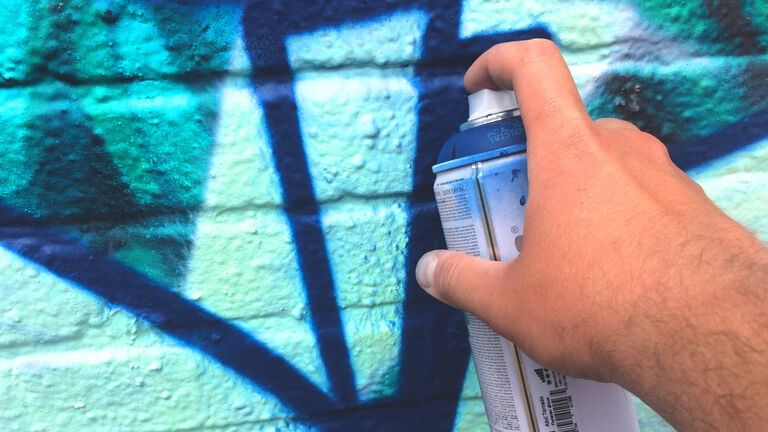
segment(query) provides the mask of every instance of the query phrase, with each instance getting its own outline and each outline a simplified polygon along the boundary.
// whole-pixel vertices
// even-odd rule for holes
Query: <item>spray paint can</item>
[[[434,189],[447,248],[492,260],[509,260],[518,256],[523,244],[523,224],[528,191],[525,132],[514,93],[509,91],[482,90],[469,96],[469,119],[444,145],[433,168],[436,178]],[[470,313],[466,317],[473,358],[491,432],[554,432],[639,431],[631,395],[616,385],[568,377],[541,366]]]

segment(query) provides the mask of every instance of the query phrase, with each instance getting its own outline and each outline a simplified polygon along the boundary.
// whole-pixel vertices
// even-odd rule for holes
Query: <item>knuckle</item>
[[[517,41],[500,43],[493,46],[487,52],[493,57],[513,57],[520,62],[530,62],[555,55],[560,55],[559,49],[554,42],[548,39],[540,38],[535,38],[522,41]]]
[[[638,136],[644,151],[657,161],[664,162],[671,162],[667,146],[654,136],[646,132],[642,132],[638,131]]]
[[[622,119],[614,118],[598,118],[593,122],[597,125],[604,128],[611,129],[639,130],[636,125],[628,121]]]
[[[549,39],[540,38],[536,38],[521,42],[521,45],[525,47],[525,53],[532,58],[544,57],[554,55],[559,55],[559,50],[555,43]]]

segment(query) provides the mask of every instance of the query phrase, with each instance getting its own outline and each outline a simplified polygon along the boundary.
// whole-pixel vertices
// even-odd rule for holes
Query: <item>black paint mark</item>
[[[740,0],[703,0],[702,3],[707,10],[710,17],[717,20],[721,28],[721,32],[717,37],[724,39],[728,44],[734,45],[739,55],[747,55],[764,54],[766,51],[766,46],[760,41],[761,31],[754,26],[750,18],[744,14],[743,7]]]

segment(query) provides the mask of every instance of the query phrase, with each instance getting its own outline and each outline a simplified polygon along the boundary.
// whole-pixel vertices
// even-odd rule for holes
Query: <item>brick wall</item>
[[[428,171],[438,149],[466,115],[461,75],[473,58],[498,41],[549,36],[560,44],[592,115],[627,118],[666,141],[674,160],[700,182],[719,205],[768,243],[768,55],[768,8],[762,0],[664,2],[660,1],[472,0],[238,2],[119,0],[33,2],[9,0],[0,11],[0,126],[0,345],[0,426],[10,431],[482,430],[485,418],[467,348],[461,314],[427,298],[415,284],[411,271],[420,254],[441,244]],[[642,430],[667,430],[668,426],[639,402]]]

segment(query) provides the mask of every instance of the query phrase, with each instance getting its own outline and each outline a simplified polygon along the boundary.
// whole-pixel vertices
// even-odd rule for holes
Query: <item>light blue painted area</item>
[[[227,80],[221,90],[221,102],[214,140],[213,155],[210,162],[205,197],[207,209],[225,210],[230,207],[249,208],[264,206],[276,207],[282,204],[282,195],[280,182],[273,158],[268,129],[262,108],[253,90],[248,78],[233,77]]]
[[[321,204],[321,217],[346,338],[349,348],[359,395],[363,400],[392,395],[398,382],[399,354],[408,223],[406,194],[412,189],[412,161],[415,155],[417,124],[416,108],[418,93],[413,83],[413,67],[375,69],[365,66],[361,69],[301,72],[296,75],[295,89],[302,136],[317,199]],[[385,16],[369,21],[287,38],[288,55],[294,69],[333,65],[337,60],[348,66],[398,64],[415,61],[420,54],[422,37],[426,24],[426,15],[419,11],[407,11]]]
[[[671,426],[654,411],[637,397],[633,397],[634,405],[641,431],[646,432],[674,432],[674,428]]]
[[[327,28],[308,33],[290,36],[286,40],[289,62],[294,70],[313,68],[323,69],[342,66],[369,65],[379,66],[413,64],[421,57],[422,39],[428,20],[428,14],[419,10],[406,10],[387,15],[368,21],[350,23],[335,27]]]
[[[18,114],[28,111],[30,101],[28,88],[0,89],[0,130],[4,131],[0,137],[0,176],[0,197],[13,197],[18,190],[22,189],[33,176],[34,170],[37,165],[41,149],[34,146],[30,146],[26,139],[29,131],[25,126],[26,118]]]
[[[196,350],[187,348],[141,320],[120,309],[113,308],[87,291],[53,274],[45,268],[0,248],[0,272],[4,275],[0,284],[0,381],[14,391],[4,392],[0,423],[8,431],[79,430],[129,430],[138,431],[216,428],[237,423],[257,431],[261,423],[281,425],[291,430],[303,431],[309,428],[290,420],[293,415],[275,397]],[[34,407],[36,415],[29,415],[29,408]]]
[[[317,200],[323,202],[346,196],[374,197],[379,195],[406,194],[411,190],[412,160],[415,154],[418,91],[413,84],[413,66],[399,68],[379,69],[366,67],[344,70],[300,72],[296,75],[295,90],[302,136]],[[332,65],[335,58],[344,59],[347,66],[368,65],[379,61],[397,63],[413,61],[420,55],[421,39],[426,23],[426,15],[418,10],[385,16],[371,21],[322,30],[321,37],[314,33],[289,37],[286,42],[291,66],[299,70],[312,62],[313,56],[323,59],[323,64]],[[323,40],[335,41],[327,44]]]
[[[80,290],[76,285],[60,279],[51,273],[44,267],[26,260],[0,247],[0,274],[4,275],[0,283],[0,332],[0,359],[10,359],[17,355],[55,349],[50,346],[57,344],[65,344],[70,341],[79,339],[88,332],[91,326],[101,324],[105,310],[105,305],[88,292]]]
[[[208,175],[204,206],[198,218],[197,231],[190,260],[188,276],[183,291],[186,296],[216,314],[234,322],[290,362],[321,389],[328,390],[329,384],[312,329],[305,291],[287,217],[279,207],[282,203],[281,188],[272,153],[270,139],[262,107],[246,77],[231,77],[224,81],[215,142]]]
[[[463,0],[459,28],[459,36],[464,39],[475,36],[492,34],[538,26],[544,26],[551,30],[561,44],[569,48],[584,48],[608,44],[632,32],[637,21],[633,8],[626,2],[578,0],[556,0],[543,2],[538,0]]]
[[[357,387],[360,398],[365,400],[392,395],[396,388],[398,381],[402,320],[402,303],[404,299],[405,273],[405,253],[407,246],[407,202],[400,198],[386,198],[374,201],[347,200],[322,206],[322,222],[336,287],[338,305],[341,309],[345,338],[349,347]]]
[[[303,142],[317,200],[325,202],[346,196],[367,197],[409,193],[412,186],[412,161],[415,153],[417,124],[416,108],[418,93],[412,82],[412,68],[365,72],[361,75],[355,71],[315,72],[298,75],[295,87]]]
[[[469,362],[459,403],[454,424],[454,432],[473,432],[488,429],[487,419],[474,363],[470,356]]]
[[[730,216],[751,230],[763,243],[768,244],[768,217],[766,217],[766,203],[768,203],[768,137],[734,152],[688,171],[689,175],[702,186],[709,197]]]
[[[21,81],[28,80],[33,69],[41,60],[34,53],[39,47],[39,42],[35,40],[36,30],[29,26],[25,25],[33,14],[35,7],[34,3],[24,0],[5,0],[0,11],[0,20],[6,30],[11,29],[13,31],[4,31],[3,36],[0,40],[0,83],[8,81]]]

